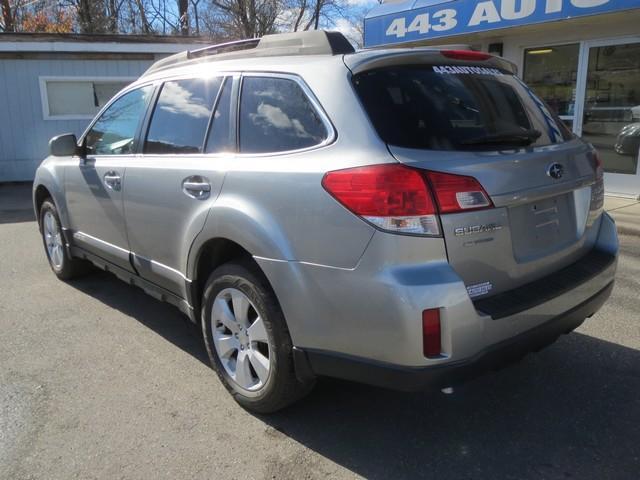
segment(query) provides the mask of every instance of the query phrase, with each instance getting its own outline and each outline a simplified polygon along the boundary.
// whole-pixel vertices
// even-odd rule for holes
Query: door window
[[[245,153],[257,153],[291,151],[310,147],[322,143],[329,135],[321,118],[298,83],[290,79],[267,77],[244,77],[242,84],[242,91],[240,103],[240,152]]]
[[[150,97],[153,91],[153,86],[147,86],[128,92],[113,102],[94,124],[86,137],[85,142],[87,153],[91,155],[120,155],[134,153],[134,143],[138,127],[145,112]]]
[[[210,118],[213,105],[223,79],[219,77],[214,79],[187,79],[166,82],[163,86],[154,110],[144,148],[144,154],[187,154],[202,153],[205,134]]]
[[[211,123],[206,148],[206,153],[214,153],[227,152],[235,150],[232,125],[230,112],[231,108],[231,93],[233,81],[231,78],[227,78],[225,82],[221,93],[219,97]]]
[[[610,173],[635,174],[637,170],[640,145],[640,43],[589,48],[589,55],[582,132],[583,138],[593,144],[598,150],[602,159],[605,171]]]
[[[572,130],[576,96],[576,84],[579,56],[579,44],[532,48],[525,50],[524,63],[524,73],[523,77],[525,82],[565,123]]]

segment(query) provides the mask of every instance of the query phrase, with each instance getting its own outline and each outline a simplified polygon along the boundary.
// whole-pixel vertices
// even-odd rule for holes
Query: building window
[[[573,126],[573,122],[576,98],[576,84],[579,55],[579,44],[531,48],[525,50],[524,63],[524,82],[555,111],[571,130]]]
[[[40,77],[40,84],[44,120],[75,120],[92,119],[99,110],[119,91],[134,80],[133,78],[96,78],[74,77]]]

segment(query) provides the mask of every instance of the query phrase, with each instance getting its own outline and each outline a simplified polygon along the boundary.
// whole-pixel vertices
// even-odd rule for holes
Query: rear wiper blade
[[[538,130],[534,129],[525,130],[499,133],[495,134],[491,134],[473,138],[459,142],[460,144],[465,145],[497,144],[508,144],[529,145],[539,138],[543,134]]]

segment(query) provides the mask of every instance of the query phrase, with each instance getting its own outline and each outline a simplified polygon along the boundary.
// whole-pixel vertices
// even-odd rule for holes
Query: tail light
[[[439,357],[442,351],[441,336],[440,311],[439,309],[430,309],[422,311],[423,337],[423,352],[425,357],[432,358]]]
[[[399,164],[382,164],[327,172],[322,181],[323,187],[337,200],[355,214],[384,230],[396,233],[407,233],[434,236],[441,235],[437,213],[454,213],[471,210],[493,207],[491,200],[477,180],[472,177],[415,169]]]
[[[590,212],[592,212],[594,217],[604,208],[604,170],[602,161],[598,152],[594,150],[592,159],[593,158],[596,175],[596,180],[591,189],[591,193]]]
[[[456,213],[462,211],[492,207],[492,203],[485,191],[478,181],[474,177],[435,172],[429,172],[427,175],[434,191],[440,213]]]
[[[440,231],[434,202],[425,179],[419,171],[399,164],[382,164],[328,172],[323,179],[322,184],[325,189],[349,210],[382,229],[399,233],[409,233],[438,236]]]
[[[440,54],[448,58],[459,60],[476,61],[482,61],[487,60],[493,56],[487,53],[469,50],[441,50]]]
[[[603,166],[603,165],[599,152],[595,151],[594,152],[593,156],[594,160],[596,173],[596,178],[599,179],[603,178],[604,171]]]

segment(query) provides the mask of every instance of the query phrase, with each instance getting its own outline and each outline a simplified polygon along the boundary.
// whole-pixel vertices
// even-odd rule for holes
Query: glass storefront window
[[[525,83],[557,113],[570,129],[572,128],[576,97],[576,84],[579,54],[579,44],[571,44],[556,46],[531,48],[525,50],[523,76]]]
[[[637,170],[640,145],[640,43],[593,47],[589,49],[589,56],[582,133],[583,138],[593,144],[599,151],[603,161],[605,171],[612,173],[635,174]]]

